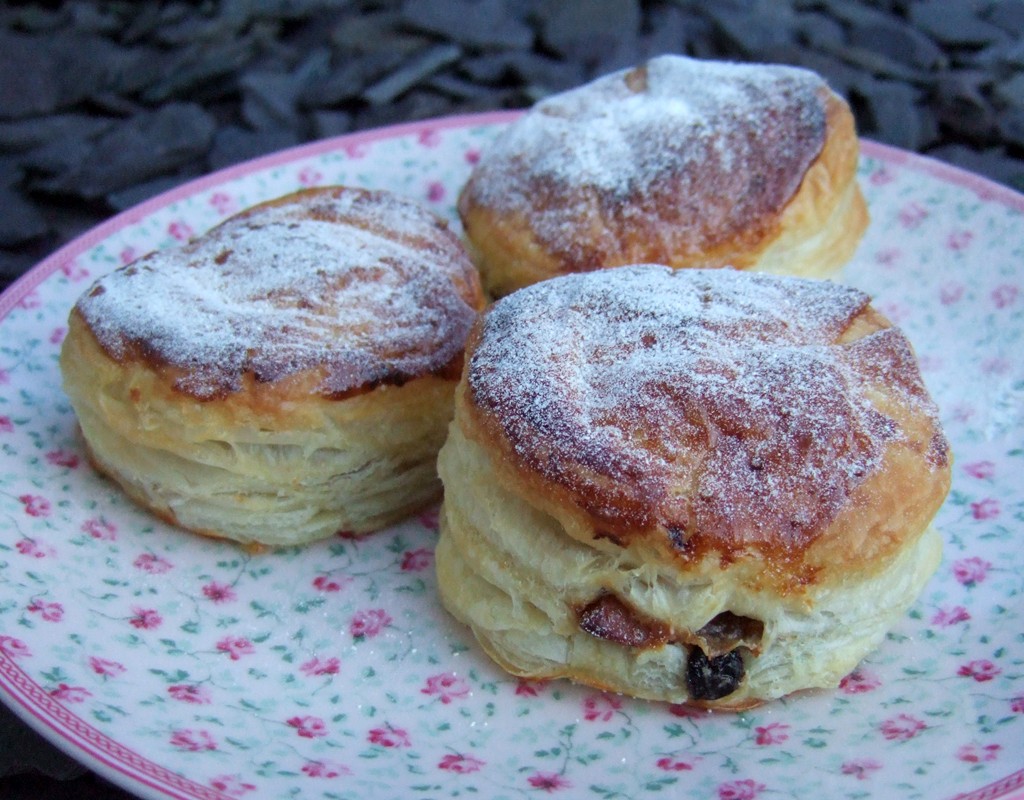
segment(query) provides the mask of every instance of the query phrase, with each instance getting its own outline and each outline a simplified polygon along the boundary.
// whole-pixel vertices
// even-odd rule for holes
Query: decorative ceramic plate
[[[88,467],[60,381],[57,359],[68,310],[94,278],[154,248],[174,247],[239,209],[305,185],[340,183],[392,190],[418,198],[454,220],[454,200],[478,155],[511,117],[496,114],[415,124],[316,143],[210,175],[116,217],[40,264],[0,299],[0,695],[26,721],[82,762],[139,795],[156,798],[367,798],[522,797],[881,798],[1023,797],[1024,779],[1024,197],[963,172],[867,142],[860,175],[873,217],[869,233],[842,278],[868,291],[913,340],[957,457],[952,491],[937,520],[946,540],[945,559],[920,599],[880,648],[834,691],[800,694],[742,714],[712,714],[605,694],[566,683],[517,681],[492,665],[466,631],[448,619],[436,600],[432,559],[437,514],[428,513],[359,541],[338,537],[310,547],[258,555],[179,532],[137,509]]]

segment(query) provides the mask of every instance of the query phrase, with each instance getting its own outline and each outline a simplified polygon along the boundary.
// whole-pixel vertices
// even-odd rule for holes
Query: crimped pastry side
[[[120,362],[141,362],[175,380],[174,390],[205,400],[237,394],[247,380],[245,399],[280,402],[292,391],[340,399],[382,384],[399,384],[428,373],[458,378],[465,336],[483,303],[478,274],[446,221],[411,199],[393,193],[349,187],[320,187],[297,192],[246,209],[183,246],[158,250],[104,276],[78,298],[74,311],[84,320],[110,358]]]
[[[440,597],[451,614],[469,627],[489,656],[513,674],[533,678],[567,677],[583,684],[653,700],[695,703],[684,680],[689,647],[680,642],[725,611],[764,623],[758,654],[744,653],[746,676],[736,691],[709,706],[739,710],[804,689],[835,687],[884,637],[912,603],[939,563],[942,540],[930,528],[878,571],[814,589],[798,598],[752,588],[743,578],[742,567],[720,569],[716,564],[683,573],[670,563],[653,561],[639,544],[612,550],[598,549],[567,535],[560,523],[513,490],[493,466],[493,457],[454,423],[438,462],[445,488],[436,556]],[[604,593],[613,593],[640,613],[665,622],[674,630],[668,641],[652,647],[631,647],[598,638],[581,629],[575,610]]]

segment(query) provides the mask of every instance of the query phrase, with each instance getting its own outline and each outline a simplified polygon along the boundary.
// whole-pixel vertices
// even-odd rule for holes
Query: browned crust
[[[774,434],[787,442],[774,457],[751,467],[751,474],[777,472],[798,463],[807,432],[779,428],[785,416],[751,416],[749,409],[723,402],[712,408],[695,405],[685,392],[665,394],[663,407],[645,429],[632,431],[652,453],[661,447],[665,430],[684,443],[690,468],[661,467],[644,471],[621,451],[591,452],[586,429],[565,428],[557,441],[522,423],[523,408],[481,406],[467,368],[456,394],[456,420],[465,435],[490,450],[501,481],[525,501],[559,520],[569,535],[598,547],[634,547],[685,572],[731,568],[744,572],[751,588],[769,587],[783,595],[800,596],[813,587],[880,570],[896,552],[918,540],[948,493],[952,458],[907,339],[866,301],[852,310],[832,339],[821,345],[840,348],[862,382],[871,406],[868,428],[855,424],[840,402],[835,404],[835,414],[846,414],[847,434],[831,443],[840,459],[844,448],[866,447],[876,454],[875,464],[867,473],[832,482],[826,495],[813,485],[782,499],[782,507],[766,508],[754,479],[729,482],[723,495],[705,496],[700,489],[705,464],[713,463],[725,438],[743,448],[747,431],[758,436],[775,426]],[[480,320],[469,337],[466,357],[471,362],[481,343],[485,320]],[[780,404],[794,387],[777,387]],[[574,414],[573,409],[554,407],[553,414]],[[566,329],[567,342],[578,332]]]
[[[153,372],[164,391],[205,402],[227,398],[258,413],[269,413],[286,402],[315,395],[341,401],[386,385],[399,385],[426,375],[455,380],[462,371],[462,344],[467,331],[485,302],[478,275],[459,240],[442,219],[418,206],[412,211],[430,219],[427,235],[402,229],[399,219],[388,219],[397,204],[410,210],[414,203],[387,192],[348,187],[325,187],[303,190],[246,209],[182,248],[152,253],[96,282],[80,299],[70,314],[69,336],[90,335],[107,357],[127,368],[143,368]],[[349,230],[366,231],[390,241],[433,264],[436,279],[422,300],[442,319],[439,325],[415,338],[407,338],[399,352],[375,345],[374,329],[347,329],[344,302],[346,287],[353,281],[375,279],[345,275],[329,278],[323,294],[308,304],[319,303],[317,325],[308,335],[322,338],[323,356],[318,364],[296,363],[287,346],[295,331],[267,329],[263,341],[252,341],[245,359],[229,366],[217,360],[183,359],[164,348],[161,341],[107,322],[90,309],[90,300],[106,293],[109,278],[137,277],[136,292],[146,291],[144,271],[159,270],[165,260],[189,258],[199,243],[215,243],[229,231],[255,231],[264,226],[266,215],[275,209],[291,215],[290,227],[299,228],[305,219],[336,224],[339,241],[344,242]],[[224,247],[199,251],[198,267],[215,272],[235,256],[226,242]],[[182,308],[179,327],[188,334],[191,315]],[[343,197],[357,211],[339,212],[335,202]],[[382,313],[375,323],[382,331],[394,322]],[[257,272],[263,267],[256,259],[241,269]],[[362,351],[353,357],[349,348],[355,340]]]
[[[289,374],[274,380],[268,380],[249,370],[236,377],[231,392],[223,389],[215,393],[204,392],[198,395],[189,388],[193,386],[191,369],[169,364],[143,347],[127,346],[119,357],[114,357],[99,341],[78,310],[74,308],[69,315],[68,338],[93,358],[109,362],[125,372],[138,375],[147,401],[158,397],[164,402],[185,406],[198,400],[207,409],[220,404],[230,408],[232,415],[266,419],[287,417],[287,409],[296,403],[315,398],[330,402],[340,402],[371,393],[384,386],[402,386],[412,380],[429,377],[456,382],[463,371],[464,354],[461,350],[439,367],[414,377],[399,374],[385,375],[346,390],[325,392],[323,387],[329,376],[328,367],[322,367]]]
[[[769,127],[761,140],[763,162],[717,174],[708,160],[685,174],[666,173],[649,190],[624,197],[605,197],[588,187],[536,183],[523,193],[530,201],[512,210],[490,206],[480,190],[480,182],[508,180],[508,175],[492,175],[476,169],[459,196],[458,207],[471,251],[481,268],[486,289],[495,297],[555,275],[634,263],[660,263],[676,267],[759,269],[812,276],[830,275],[851,257],[867,225],[867,210],[855,180],[859,151],[853,116],[845,101],[825,86],[817,94],[824,123],[818,131],[812,126]],[[586,209],[572,220],[572,241],[554,241],[538,229],[537,218],[555,206]],[[801,251],[801,245],[831,228],[819,244]],[[784,149],[793,154],[782,165],[777,154]],[[776,249],[785,248],[787,261],[780,263]],[[627,82],[641,67],[623,77]],[[587,131],[581,128],[577,135],[585,139]]]

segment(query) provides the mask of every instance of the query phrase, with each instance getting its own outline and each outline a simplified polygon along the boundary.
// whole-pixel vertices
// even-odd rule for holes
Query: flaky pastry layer
[[[172,382],[146,366],[119,364],[108,357],[74,315],[62,359],[66,390],[76,412],[93,464],[121,486],[134,501],[168,522],[202,535],[229,539],[250,547],[300,545],[342,532],[366,533],[395,522],[438,498],[441,489],[434,464],[451,415],[454,381],[429,375],[398,386],[385,385],[340,401],[314,396],[277,403],[245,403],[236,396],[203,402],[174,390]]]

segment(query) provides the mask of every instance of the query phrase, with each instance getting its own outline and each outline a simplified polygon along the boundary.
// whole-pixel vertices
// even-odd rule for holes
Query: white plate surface
[[[866,239],[841,278],[870,292],[914,342],[956,455],[953,489],[937,521],[946,538],[945,560],[916,605],[885,642],[837,691],[799,695],[742,714],[706,714],[614,696],[560,682],[518,682],[491,664],[466,632],[448,619],[435,599],[432,556],[437,515],[429,513],[360,541],[338,537],[311,547],[254,556],[174,530],[138,510],[87,466],[59,377],[57,358],[69,308],[94,278],[152,249],[175,246],[237,210],[302,186],[338,183],[388,189],[420,199],[454,221],[455,196],[477,157],[510,116],[493,114],[414,124],[316,143],[216,173],[128,211],[72,243],[33,270],[0,298],[0,697],[36,729],[92,768],[143,797],[208,798],[681,797],[751,800],[755,798],[1022,798],[1024,785],[1024,197],[974,176],[907,153],[866,142],[860,177],[873,217]]]

